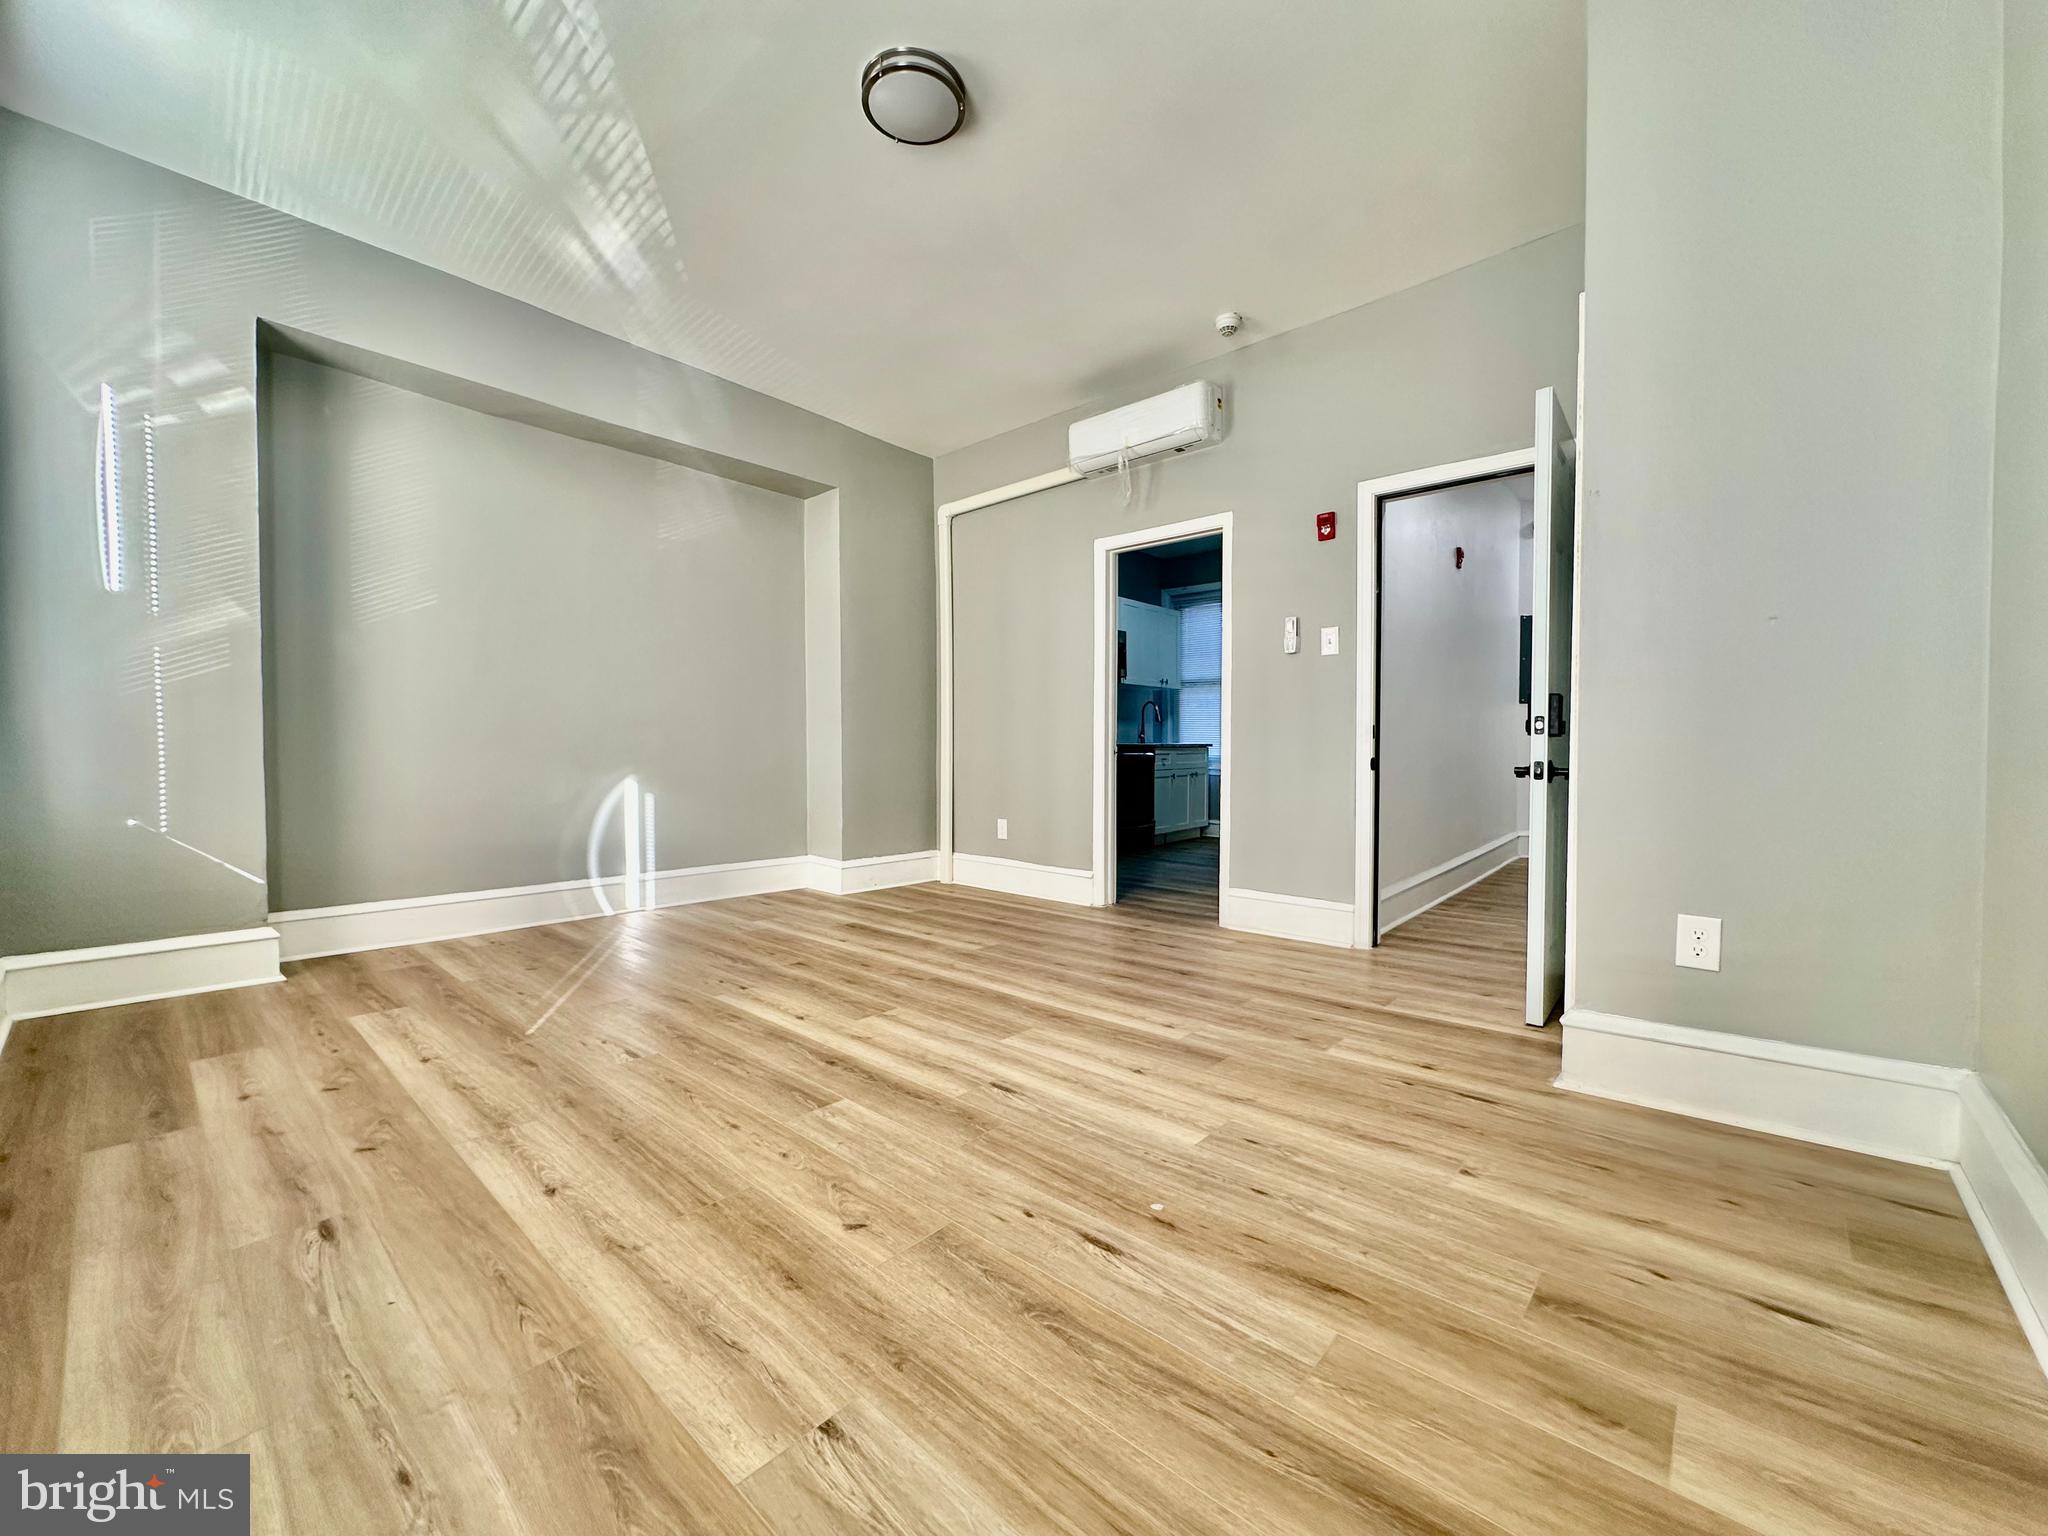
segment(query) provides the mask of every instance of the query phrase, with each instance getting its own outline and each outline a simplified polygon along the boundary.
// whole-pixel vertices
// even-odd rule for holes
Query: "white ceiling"
[[[1383,295],[1580,221],[1583,201],[1583,0],[1026,0],[876,0],[6,0],[0,28],[0,103],[104,143],[454,273],[925,452],[943,451]],[[879,46],[906,43],[946,52],[969,84],[968,126],[950,143],[920,150],[887,142],[860,116],[858,70]],[[1225,307],[1244,311],[1247,329],[1225,344],[1211,323]]]

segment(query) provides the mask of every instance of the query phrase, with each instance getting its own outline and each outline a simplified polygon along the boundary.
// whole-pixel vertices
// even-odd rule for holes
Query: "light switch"
[[[1006,818],[996,818],[996,835],[999,840],[1008,840],[1008,823]]]
[[[1321,629],[1321,655],[1332,656],[1339,654],[1339,626],[1326,626]]]
[[[1300,627],[1298,617],[1287,617],[1283,624],[1283,652],[1290,655],[1298,653],[1300,646]]]

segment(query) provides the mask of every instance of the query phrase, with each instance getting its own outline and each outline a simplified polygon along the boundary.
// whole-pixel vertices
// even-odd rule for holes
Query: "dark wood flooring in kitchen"
[[[1196,918],[1213,924],[1217,921],[1219,894],[1219,842],[1213,838],[1190,838],[1158,845],[1147,853],[1120,853],[1117,863],[1118,903],[1164,914]]]

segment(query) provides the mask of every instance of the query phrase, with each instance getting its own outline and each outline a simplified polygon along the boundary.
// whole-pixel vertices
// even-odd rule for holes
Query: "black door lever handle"
[[[1530,777],[1531,771],[1530,766],[1526,764],[1514,766],[1513,771],[1514,776],[1519,779],[1526,779]]]

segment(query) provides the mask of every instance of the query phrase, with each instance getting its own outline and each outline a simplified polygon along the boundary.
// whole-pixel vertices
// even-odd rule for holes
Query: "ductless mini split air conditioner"
[[[1074,473],[1085,476],[1115,472],[1120,465],[1187,451],[1218,441],[1223,434],[1223,401],[1220,392],[1208,382],[1199,381],[1069,425],[1069,465]]]

